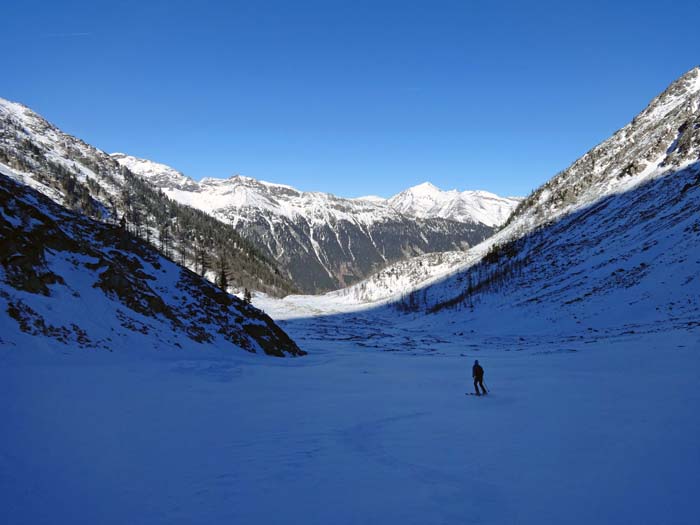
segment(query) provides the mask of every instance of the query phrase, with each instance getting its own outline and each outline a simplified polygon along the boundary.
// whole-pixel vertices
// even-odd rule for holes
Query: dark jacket
[[[479,380],[483,379],[484,372],[483,368],[480,365],[476,364],[473,366],[472,373],[472,377]]]

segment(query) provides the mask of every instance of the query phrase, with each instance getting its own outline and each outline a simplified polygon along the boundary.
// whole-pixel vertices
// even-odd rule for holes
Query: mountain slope
[[[19,104],[0,99],[0,171],[16,180],[34,187],[57,202],[96,219],[116,223],[122,217],[126,218],[128,230],[157,246],[166,255],[175,257],[182,264],[213,280],[224,272],[230,285],[235,289],[251,288],[275,295],[283,295],[295,290],[295,286],[280,274],[275,264],[239,235],[235,229],[196,209],[187,207],[173,201],[105,153],[72,136],[64,133],[28,108]]]
[[[696,67],[675,81],[628,124],[618,131],[610,138],[591,150],[524,200],[509,219],[507,223],[519,222],[523,225],[539,225],[613,193],[624,191],[644,181],[697,161],[699,145],[698,128],[700,124],[700,68]]]
[[[495,319],[508,309],[521,310],[523,318],[548,316],[556,322],[595,329],[616,325],[635,330],[680,326],[695,327],[700,314],[700,281],[697,277],[700,260],[700,69],[695,68],[673,83],[627,126],[593,149],[526,199],[503,230],[470,253],[473,262],[445,281],[420,292],[422,307],[432,312],[463,307],[488,310]]]
[[[304,291],[311,293],[349,285],[392,262],[425,253],[464,249],[481,241],[493,232],[495,226],[503,222],[518,203],[517,199],[501,199],[485,192],[441,192],[436,189],[431,196],[441,204],[429,210],[416,210],[406,203],[405,195],[397,200],[395,207],[390,200],[378,198],[346,199],[323,193],[299,191],[289,186],[269,183],[242,176],[220,179],[207,178],[198,183],[167,166],[120,154],[113,154],[114,158],[177,201],[200,209],[223,221],[233,224],[240,232],[279,264]]]
[[[233,348],[279,356],[304,354],[296,344],[262,312],[238,299],[223,292],[192,272],[165,258],[149,245],[117,226],[107,225],[69,211],[32,189],[0,174],[0,308],[6,315],[0,316],[0,342],[6,346],[39,347],[43,339],[57,340],[71,347],[100,348],[112,351],[127,348],[144,348],[207,347],[217,349]]]

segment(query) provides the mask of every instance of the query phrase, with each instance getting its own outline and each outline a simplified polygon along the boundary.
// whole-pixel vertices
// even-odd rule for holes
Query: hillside
[[[206,349],[219,353],[230,349],[281,356],[305,354],[270,318],[254,307],[222,291],[196,274],[166,258],[149,245],[120,227],[99,222],[65,209],[43,195],[0,174],[0,312],[0,346],[24,350],[55,347],[57,342],[69,349],[98,349],[112,351],[176,350],[186,348]]]

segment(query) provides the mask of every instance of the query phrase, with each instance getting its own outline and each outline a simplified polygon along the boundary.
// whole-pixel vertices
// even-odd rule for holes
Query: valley
[[[0,100],[0,421],[11,431],[0,433],[0,522],[21,524],[86,523],[234,523],[445,523],[696,524],[698,513],[694,495],[700,483],[700,390],[696,387],[700,369],[700,67],[679,77],[627,124],[524,198],[503,198],[481,191],[447,191],[422,183],[392,197],[348,199],[243,177],[195,180],[167,166],[121,154],[109,155],[63,132],[24,106]],[[488,396],[472,396],[471,366],[477,358],[484,367]]]

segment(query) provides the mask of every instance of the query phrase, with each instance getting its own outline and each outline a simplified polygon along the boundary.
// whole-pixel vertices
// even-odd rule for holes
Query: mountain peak
[[[147,180],[158,187],[176,189],[194,189],[196,186],[196,182],[177,170],[167,165],[145,159],[132,156],[122,153],[116,152],[109,155],[121,165],[125,167],[135,174]]]
[[[442,191],[432,183],[428,181],[419,184],[411,187],[406,190],[408,192],[421,194],[434,193],[441,193]]]
[[[391,198],[386,202],[394,209],[405,215],[413,216],[421,218],[443,218],[455,220],[462,222],[478,222],[493,227],[503,224],[518,203],[520,199],[506,199],[490,193],[481,191],[467,191],[461,192],[457,190],[443,191],[428,181],[407,189]]]
[[[681,78],[688,78],[695,79],[700,78],[700,66],[695,66],[683,75],[682,76]]]
[[[692,93],[696,93],[700,91],[700,66],[696,66],[683,76],[688,79],[686,80],[692,81]]]
[[[700,66],[696,66],[682,75],[675,81],[663,92],[659,98],[662,98],[666,95],[676,96],[681,95],[694,95],[700,92]]]

